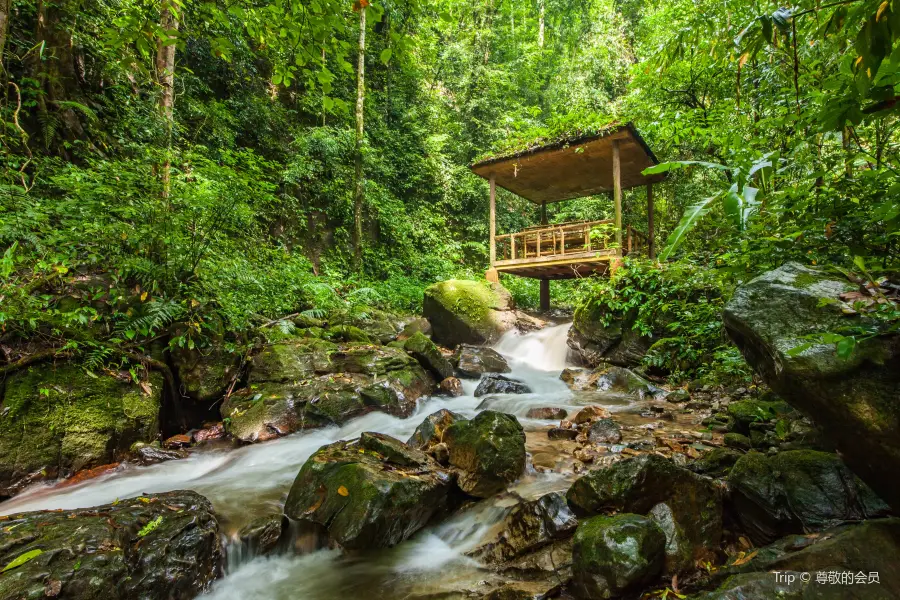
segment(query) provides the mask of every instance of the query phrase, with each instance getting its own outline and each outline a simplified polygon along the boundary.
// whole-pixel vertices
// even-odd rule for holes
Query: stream
[[[525,382],[532,390],[531,394],[473,397],[478,381],[462,380],[464,395],[457,398],[430,398],[421,400],[415,414],[405,420],[375,411],[341,426],[301,432],[274,441],[235,449],[217,446],[195,449],[188,458],[145,467],[126,465],[107,475],[64,488],[40,483],[0,505],[0,514],[48,509],[70,509],[94,506],[137,495],[184,489],[193,490],[209,498],[219,516],[224,531],[230,535],[255,517],[280,512],[288,490],[303,462],[323,444],[356,437],[364,431],[380,432],[405,441],[426,416],[444,407],[470,418],[486,407],[515,415],[526,430],[526,446],[531,457],[525,475],[501,495],[475,503],[446,520],[424,530],[395,548],[357,557],[343,557],[336,551],[323,550],[307,554],[286,554],[269,557],[246,556],[239,543],[229,542],[226,572],[205,597],[210,599],[331,600],[350,594],[365,594],[368,600],[434,597],[460,590],[475,589],[500,577],[465,556],[466,551],[475,547],[516,502],[567,489],[574,478],[571,452],[559,449],[565,444],[548,440],[545,430],[559,422],[526,418],[529,408],[551,406],[565,408],[572,414],[582,405],[603,404],[623,422],[649,423],[639,415],[638,402],[608,394],[572,391],[558,377],[566,364],[568,323],[521,335],[510,331],[494,347],[507,359],[511,370],[508,376]]]

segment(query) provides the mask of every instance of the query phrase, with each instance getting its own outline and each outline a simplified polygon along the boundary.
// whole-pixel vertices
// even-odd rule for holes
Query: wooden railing
[[[497,261],[538,259],[548,257],[562,257],[589,252],[608,251],[615,241],[614,227],[602,227],[614,225],[612,220],[591,221],[571,222],[552,225],[542,225],[530,227],[518,232],[496,236]],[[648,247],[646,235],[629,226],[624,231],[622,254],[637,253],[647,254]],[[591,231],[600,229],[603,234],[591,236]]]

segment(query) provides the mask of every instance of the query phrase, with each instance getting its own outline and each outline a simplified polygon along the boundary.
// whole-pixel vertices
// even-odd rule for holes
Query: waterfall
[[[567,366],[567,358],[569,350],[567,343],[568,332],[571,327],[571,323],[546,327],[538,331],[522,334],[515,330],[508,331],[495,345],[495,349],[510,360],[540,371],[560,371]]]

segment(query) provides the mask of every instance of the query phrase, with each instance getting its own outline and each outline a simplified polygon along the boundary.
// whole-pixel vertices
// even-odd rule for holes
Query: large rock
[[[46,511],[11,515],[4,522],[3,542],[0,546],[0,564],[7,565],[0,579],[0,597],[8,599],[58,597],[73,600],[130,600],[136,598],[152,600],[190,600],[202,594],[221,571],[223,556],[218,523],[209,503],[204,497],[189,491],[177,491],[117,501],[113,504],[93,508],[61,511]]]
[[[594,367],[604,362],[627,367],[639,365],[655,339],[632,329],[637,315],[635,310],[625,313],[612,313],[600,302],[593,300],[578,307],[574,313],[573,324],[568,333],[568,344],[581,359],[584,364]]]
[[[341,423],[374,410],[378,410],[402,417],[412,415],[418,399],[432,392],[435,386],[434,378],[413,358],[401,349],[384,346],[358,345],[339,345],[320,340],[301,339],[275,344],[266,348],[254,358],[248,387],[233,394],[222,404],[221,413],[230,433],[239,440],[251,442],[263,441],[288,434],[301,429]]]
[[[197,402],[208,403],[222,397],[226,392],[232,381],[238,377],[240,369],[240,358],[237,354],[228,352],[222,346],[214,346],[205,350],[195,349],[179,349],[172,352],[172,360],[180,381],[182,391],[189,397]]]
[[[404,341],[404,349],[419,362],[422,366],[433,374],[439,382],[454,375],[454,371],[453,367],[432,341],[421,332],[416,332]]]
[[[896,510],[900,509],[900,443],[900,335],[874,336],[860,342],[847,358],[837,354],[834,344],[810,342],[809,335],[841,331],[852,325],[864,327],[875,324],[863,315],[847,316],[842,309],[841,294],[858,291],[858,286],[842,278],[794,263],[789,263],[738,288],[724,311],[725,327],[747,360],[760,374],[774,391],[821,426],[825,434],[834,442],[849,466]]]
[[[626,592],[638,590],[652,582],[662,571],[666,538],[663,532],[653,521],[639,515],[625,513],[614,516],[597,516],[583,522],[579,525],[574,538],[572,566],[573,571],[572,590],[579,599],[601,599],[618,597]]]
[[[564,495],[558,492],[551,492],[535,500],[522,502],[514,506],[494,528],[491,534],[476,548],[468,553],[471,557],[488,564],[496,564],[506,562],[529,553],[558,540],[571,536],[579,523],[567,505]]]
[[[380,310],[368,308],[364,313],[358,313],[346,312],[329,314],[328,321],[333,327],[343,328],[346,333],[352,328],[363,332],[367,338],[378,343],[386,344],[398,338],[401,328],[401,319],[397,316]],[[336,332],[340,338],[340,328]]]
[[[717,552],[722,532],[722,504],[719,492],[714,482],[676,465],[671,461],[653,453],[620,461],[606,468],[591,471],[574,482],[567,493],[567,500],[577,513],[589,515],[613,511],[649,514],[662,525],[667,537],[666,571],[672,573],[688,569],[696,560],[709,559]]]
[[[853,521],[885,515],[889,508],[833,454],[808,450],[796,450],[778,453],[771,458],[756,452],[748,453],[739,459],[731,470],[728,477],[734,513],[754,543],[765,544],[787,534],[824,529],[844,521]]]
[[[467,345],[460,345],[453,357],[453,362],[460,376],[477,379],[486,373],[508,373],[510,369],[505,359],[497,352],[490,348]]]
[[[356,550],[390,547],[406,539],[424,526],[434,514],[444,508],[452,483],[452,477],[423,453],[387,436],[368,434],[354,442],[339,442],[322,447],[303,465],[292,486],[284,510],[286,515],[304,525],[327,531],[328,537],[345,549]]]
[[[498,283],[462,280],[447,280],[435,284],[424,290],[423,315],[432,324],[432,339],[443,345],[453,347],[463,343],[476,344],[494,343],[501,335],[515,327],[517,316],[511,294]]]
[[[36,365],[12,374],[5,382],[0,415],[0,497],[13,495],[25,485],[35,480],[68,476],[76,471],[121,460],[135,442],[153,442],[159,434],[159,416],[163,387],[162,377],[155,373],[141,386],[133,384],[127,374],[117,377],[104,375],[90,376],[78,366],[70,363]]]
[[[443,436],[448,427],[457,422],[466,420],[465,417],[446,409],[440,409],[425,418],[415,430],[406,443],[411,447],[422,450],[426,450],[443,441]]]
[[[592,372],[589,378],[588,389],[595,389],[601,391],[630,396],[641,399],[652,396],[664,394],[664,391],[642,377],[627,368],[617,366],[603,365]]]
[[[490,394],[522,394],[531,393],[531,389],[524,383],[504,376],[499,374],[491,373],[493,374],[486,374],[481,380],[474,393],[474,397],[481,397]]]
[[[450,464],[460,470],[458,485],[464,492],[477,497],[487,497],[503,490],[520,476],[524,470],[526,457],[524,430],[514,416],[486,409],[471,420],[453,422],[444,432],[443,440],[448,445]]]

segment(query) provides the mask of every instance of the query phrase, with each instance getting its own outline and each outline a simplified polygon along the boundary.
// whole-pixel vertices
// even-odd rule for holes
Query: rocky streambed
[[[211,440],[194,447],[186,457],[147,466],[128,463],[67,485],[35,485],[1,505],[0,597],[133,598],[335,599],[354,594],[374,599],[487,599],[688,597],[697,598],[900,598],[900,519],[891,518],[889,506],[846,466],[819,428],[765,388],[667,390],[624,367],[607,364],[592,370],[566,365],[568,324],[522,334],[512,330],[498,337],[493,349],[461,343],[451,361],[418,334],[395,346],[346,346],[308,341],[275,345],[251,373],[249,385],[229,402],[229,435],[256,443],[237,448]],[[354,379],[358,394],[341,394],[340,377]],[[427,393],[442,379],[441,396]]]

